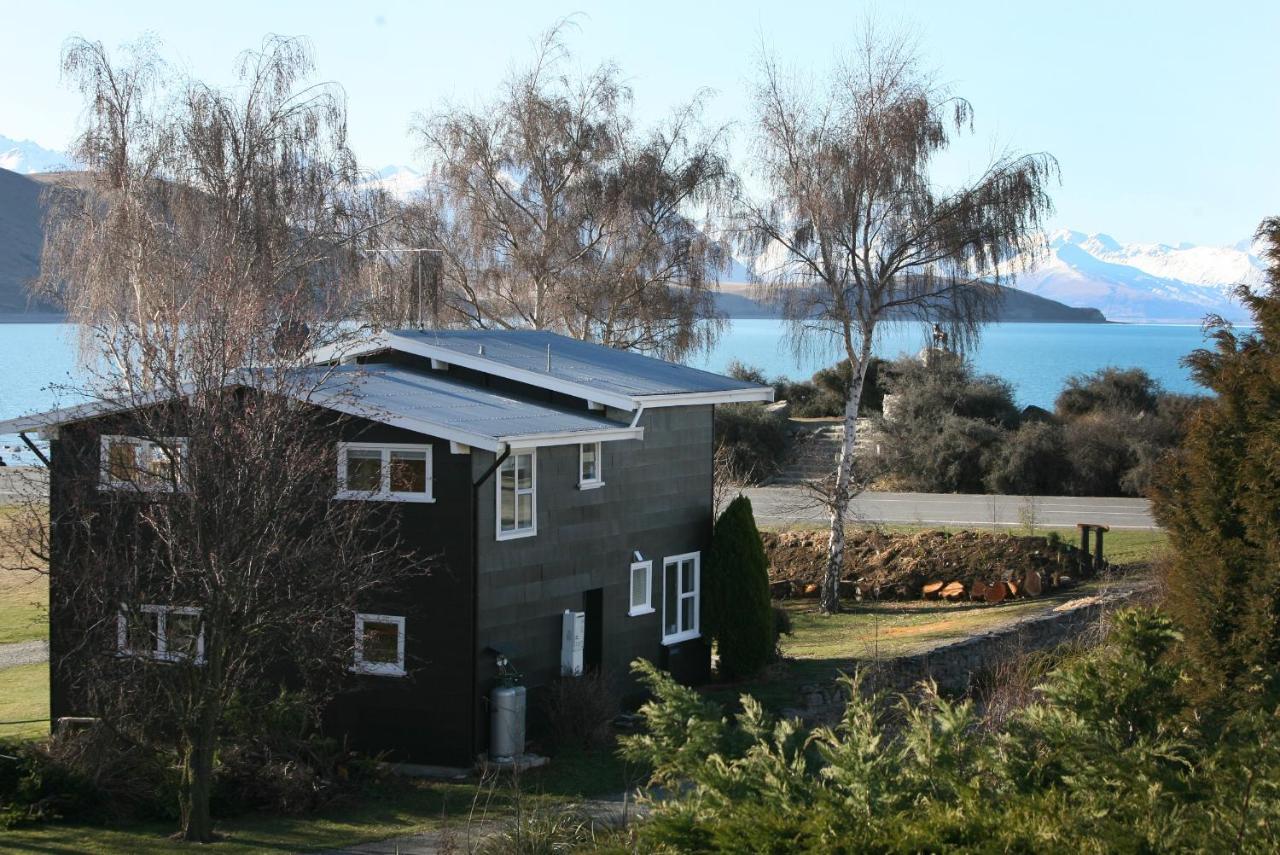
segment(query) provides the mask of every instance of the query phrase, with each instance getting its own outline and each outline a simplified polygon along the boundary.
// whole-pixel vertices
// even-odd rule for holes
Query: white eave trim
[[[647,408],[655,408],[710,404],[723,404],[741,402],[773,402],[775,395],[772,387],[751,387],[751,388],[710,392],[671,393],[667,394],[637,396],[634,401]]]
[[[593,430],[503,436],[498,438],[499,442],[507,444],[514,448],[523,448],[571,445],[593,442],[609,442],[631,440],[644,440],[644,427],[619,427]]]

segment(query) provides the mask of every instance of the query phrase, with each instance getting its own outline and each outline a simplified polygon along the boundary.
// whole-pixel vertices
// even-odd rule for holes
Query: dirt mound
[[[954,533],[931,530],[912,533],[899,533],[868,529],[850,532],[844,557],[843,594],[883,599],[919,599],[926,584],[960,582],[968,593],[978,581],[987,586],[1000,580],[1024,580],[1028,571],[1036,571],[1050,586],[1064,576],[1080,578],[1093,572],[1087,555],[1075,547],[1056,539],[991,532],[965,531]],[[776,596],[803,595],[820,587],[825,570],[828,534],[820,531],[761,532],[770,567],[770,578]]]

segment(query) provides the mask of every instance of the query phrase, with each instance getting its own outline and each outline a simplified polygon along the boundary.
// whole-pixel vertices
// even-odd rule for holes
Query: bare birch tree
[[[1052,209],[1046,185],[1056,176],[1057,162],[1048,154],[998,157],[975,181],[954,189],[937,186],[929,170],[934,157],[948,147],[954,135],[972,129],[970,103],[950,93],[923,70],[913,45],[904,38],[884,38],[869,27],[852,55],[836,65],[823,86],[807,85],[788,75],[769,56],[762,59],[755,88],[756,132],[753,165],[763,198],[742,198],[739,213],[742,243],[756,258],[756,273],[765,292],[780,302],[798,350],[837,342],[852,368],[844,417],[844,439],[833,476],[822,488],[830,519],[829,550],[821,600],[822,611],[837,613],[844,554],[846,512],[858,486],[854,455],[858,409],[878,327],[886,323],[933,321],[943,324],[952,343],[961,347],[974,339],[998,300],[998,284],[1011,276],[1010,260],[1035,252],[1042,220]]]
[[[642,348],[674,358],[710,343],[717,330],[713,292],[719,272],[729,263],[725,248],[707,235],[706,217],[733,179],[724,152],[724,130],[706,131],[699,122],[701,96],[675,111],[666,123],[646,131],[636,130],[630,117],[631,95],[615,65],[605,64],[580,77],[561,71],[567,59],[558,27],[545,36],[530,68],[511,75],[496,100],[474,111],[452,105],[438,113],[418,118],[416,133],[429,164],[432,183],[422,203],[430,213],[412,219],[417,242],[442,248],[442,272],[450,320],[478,327],[526,326],[549,329],[623,348]]]
[[[337,502],[333,417],[305,402],[331,379],[297,365],[299,354],[345,335],[344,316],[353,299],[342,287],[362,260],[355,248],[373,227],[359,207],[356,165],[346,145],[344,97],[335,86],[305,84],[313,65],[304,42],[271,36],[240,59],[240,87],[223,90],[168,74],[153,44],[142,42],[121,65],[99,44],[76,39],[65,48],[64,68],[85,96],[87,127],[73,151],[90,169],[76,184],[60,187],[52,208],[39,287],[62,301],[82,328],[87,360],[100,374],[89,395],[116,412],[117,443],[86,426],[63,427],[59,445],[80,454],[54,454],[55,488],[61,489],[46,545],[35,508],[34,541],[23,554],[49,554],[53,567],[50,611],[58,625],[75,627],[52,652],[68,691],[120,741],[177,759],[183,837],[212,840],[211,785],[229,706],[259,703],[283,684],[305,693],[316,716],[352,658],[354,614],[362,598],[426,569],[421,558],[400,549],[394,515],[379,514],[370,502]]]

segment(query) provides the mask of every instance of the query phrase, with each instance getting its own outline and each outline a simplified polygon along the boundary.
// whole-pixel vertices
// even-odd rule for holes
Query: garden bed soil
[[[877,529],[850,530],[845,548],[842,595],[878,599],[920,599],[925,584],[960,582],[968,592],[975,582],[989,583],[1007,579],[1021,579],[1032,569],[1048,580],[1085,578],[1094,572],[1089,556],[1075,546],[1053,538],[1014,535],[1006,532],[955,531],[894,532]],[[770,580],[775,597],[815,595],[825,576],[828,534],[821,531],[786,531],[760,533],[770,562]]]

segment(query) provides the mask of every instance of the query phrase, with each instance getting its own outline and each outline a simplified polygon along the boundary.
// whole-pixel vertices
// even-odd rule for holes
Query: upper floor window
[[[356,614],[355,619],[355,642],[353,672],[386,676],[403,676],[405,672],[405,618],[401,616],[366,614]]]
[[[101,466],[100,489],[121,490],[129,489],[151,491],[182,488],[186,479],[187,438],[173,437],[150,440],[133,436],[105,435],[101,438]]]
[[[663,585],[663,644],[670,644],[699,636],[700,590],[700,553],[695,552],[666,558],[664,562]]]
[[[536,450],[511,452],[500,468],[497,493],[497,513],[498,523],[497,536],[498,540],[536,535]]]
[[[580,444],[580,472],[579,487],[583,489],[603,486],[601,462],[601,443],[600,442]]]
[[[117,645],[120,654],[169,662],[190,661],[201,665],[204,661],[204,633],[200,609],[195,607],[178,607],[148,604],[131,611],[122,605],[117,621]]]
[[[338,498],[351,499],[428,502],[434,501],[432,491],[432,449],[430,445],[376,443],[340,443],[338,451]]]

